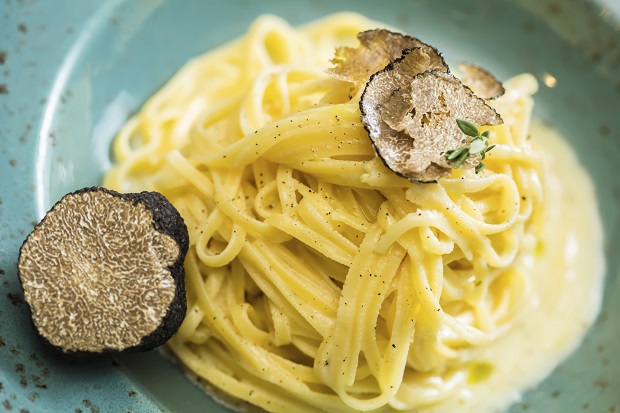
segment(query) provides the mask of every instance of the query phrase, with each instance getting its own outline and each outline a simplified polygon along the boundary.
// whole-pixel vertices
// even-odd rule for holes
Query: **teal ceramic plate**
[[[354,10],[431,41],[453,61],[474,60],[503,79],[522,72],[532,72],[542,83],[536,98],[536,114],[567,137],[595,181],[604,225],[607,269],[603,311],[581,347],[540,386],[528,392],[510,411],[620,413],[620,281],[620,173],[620,5],[617,0],[512,0],[412,0],[350,1],[338,0],[268,1],[230,0],[223,2],[211,0],[77,1],[3,0],[0,9],[0,412],[225,412],[183,376],[178,368],[155,352],[74,364],[60,361],[39,344],[32,330],[15,271],[19,245],[48,208],[65,193],[81,187],[98,184],[109,163],[109,143],[121,124],[189,58],[242,34],[251,20],[263,12],[276,13],[296,25],[335,11]]]

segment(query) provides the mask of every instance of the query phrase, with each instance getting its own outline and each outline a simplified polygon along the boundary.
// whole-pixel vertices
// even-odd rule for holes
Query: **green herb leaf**
[[[469,152],[466,147],[465,149],[466,149],[456,161],[454,166],[457,170],[465,161],[469,156]]]
[[[479,139],[475,139],[471,142],[469,150],[470,155],[471,154],[475,154],[483,152],[485,152],[487,148],[487,145],[483,140]]]
[[[464,152],[468,150],[466,147],[462,147],[454,150],[447,151],[445,155],[448,160],[452,160],[457,158]]]
[[[490,135],[490,131],[485,131],[481,135],[476,125],[468,121],[461,119],[455,119],[462,132],[469,136],[473,137],[468,146],[446,151],[445,156],[447,160],[454,161],[453,168],[456,169],[460,168],[464,162],[468,159],[470,155],[481,154],[481,159],[484,160],[486,156],[486,153],[493,149],[496,145],[488,146]],[[483,170],[485,169],[485,164],[481,162],[475,166],[476,175]]]
[[[469,136],[474,137],[476,137],[480,135],[480,133],[477,127],[477,126],[470,122],[462,119],[456,119],[456,121],[458,125],[462,132]]]
[[[486,157],[486,153],[487,153],[495,147],[497,145],[492,145],[488,147],[483,151],[481,153],[481,158],[483,161]]]

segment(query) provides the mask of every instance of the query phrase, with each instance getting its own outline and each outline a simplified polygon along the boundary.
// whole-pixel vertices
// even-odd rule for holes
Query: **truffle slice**
[[[68,358],[79,359],[94,353],[105,353],[150,350],[166,342],[178,329],[185,315],[186,305],[183,262],[189,243],[187,228],[178,212],[162,195],[154,192],[123,194],[101,188],[86,188],[65,196],[51,209],[24,242],[20,250],[18,269],[20,279],[35,328],[44,341]]]
[[[436,70],[449,73],[449,69],[442,56],[435,48],[413,37],[383,29],[375,29],[362,32],[357,35],[360,44],[358,48],[344,47],[336,48],[335,57],[331,60],[335,67],[328,69],[327,73],[338,79],[358,84],[363,84],[367,82],[371,75],[385,68],[389,63],[402,56],[404,51],[418,48],[429,57],[428,67],[424,70]]]
[[[501,82],[496,79],[490,72],[476,65],[465,63],[460,63],[459,68],[463,75],[460,79],[462,83],[469,87],[478,97],[488,100],[497,99],[505,93],[505,90]]]
[[[446,151],[469,145],[470,138],[461,131],[456,122],[457,117],[479,125],[495,125],[503,123],[500,115],[451,74],[435,71],[417,72],[419,68],[407,61],[411,58],[415,60],[415,50],[371,77],[363,93],[360,103],[362,119],[377,153],[389,169],[400,175],[413,181],[429,183],[449,174],[453,167],[445,157]],[[481,155],[477,154],[469,157],[461,167],[472,168],[480,162]]]

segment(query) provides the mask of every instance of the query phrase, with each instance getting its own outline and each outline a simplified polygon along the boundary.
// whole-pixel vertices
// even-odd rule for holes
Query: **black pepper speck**
[[[559,4],[555,3],[551,3],[548,7],[548,13],[553,16],[557,16],[562,13],[562,9]]]
[[[604,137],[608,137],[610,134],[611,130],[609,126],[610,125],[604,124],[600,126],[599,130],[599,134]]]
[[[13,306],[20,306],[23,302],[23,300],[21,296],[17,294],[13,293],[8,293],[7,296],[8,299]]]

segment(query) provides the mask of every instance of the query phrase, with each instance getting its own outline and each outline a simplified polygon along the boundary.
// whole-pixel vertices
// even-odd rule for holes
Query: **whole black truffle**
[[[79,359],[92,354],[150,350],[166,342],[178,329],[184,318],[187,306],[185,293],[183,261],[189,245],[188,232],[181,216],[165,197],[155,192],[124,194],[102,188],[93,187],[82,189],[64,196],[46,215],[25,240],[20,250],[18,265],[18,273],[35,328],[44,341],[68,358]]]

